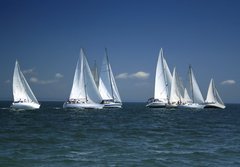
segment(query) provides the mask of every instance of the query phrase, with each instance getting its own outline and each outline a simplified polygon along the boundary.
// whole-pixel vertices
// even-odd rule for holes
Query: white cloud
[[[141,79],[147,79],[148,78],[150,74],[142,71],[140,71],[135,73],[134,73],[129,76],[131,77]]]
[[[45,84],[50,84],[58,82],[60,78],[63,78],[63,75],[59,73],[56,73],[54,77],[54,79],[45,80],[41,80],[35,77],[31,77],[30,80],[30,82],[38,84],[47,85]]]
[[[56,80],[39,80],[39,79],[35,77],[31,77],[30,79],[30,83],[31,82],[38,84],[43,84],[41,85],[50,84],[58,81]]]
[[[118,74],[116,77],[116,79],[127,79],[129,77],[128,74],[129,73],[120,73],[122,74]]]
[[[59,73],[56,73],[55,76],[55,78],[59,78],[57,79],[63,78],[63,75]]]
[[[150,74],[146,72],[140,71],[138,71],[138,72],[130,74],[126,73],[122,73],[117,75],[116,78],[117,79],[126,79],[130,78],[135,79],[133,78],[140,79],[147,79],[148,78]]]
[[[33,68],[31,69],[27,69],[22,71],[24,75],[25,74],[33,74],[34,73],[34,69]]]
[[[224,80],[226,81],[222,81],[221,84],[224,85],[231,85],[236,84],[236,81],[234,80]]]

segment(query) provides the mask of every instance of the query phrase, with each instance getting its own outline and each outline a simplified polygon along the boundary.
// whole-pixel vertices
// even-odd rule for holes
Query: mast
[[[110,66],[107,52],[107,48],[105,48],[106,57],[108,70],[109,80],[110,81],[111,93],[113,100],[114,101],[113,89],[112,84],[112,80],[110,72]]]

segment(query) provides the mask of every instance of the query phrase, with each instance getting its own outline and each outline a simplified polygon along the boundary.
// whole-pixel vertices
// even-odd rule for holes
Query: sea
[[[103,167],[107,166],[114,167],[136,167],[140,166],[147,167],[185,167],[199,166],[222,167],[240,167],[240,104],[227,104],[225,109],[207,109],[197,110],[175,109],[150,109],[145,107],[146,103],[123,103],[123,109],[83,110],[62,110],[63,102],[41,102],[41,107],[39,110],[25,111],[11,111],[9,108],[11,101],[0,101],[0,167],[7,167],[96,167]]]

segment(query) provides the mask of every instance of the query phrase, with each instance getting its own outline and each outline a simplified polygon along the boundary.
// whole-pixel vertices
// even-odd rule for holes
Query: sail
[[[20,100],[29,102],[33,102],[38,104],[38,102],[32,91],[25,78],[23,74],[20,69],[20,67],[18,63],[18,61],[16,61],[14,70],[13,81],[13,91],[14,101],[20,101]]]
[[[191,98],[190,98],[186,88],[185,87],[184,92],[183,103],[192,103],[192,102]]]
[[[83,69],[83,52],[81,48],[80,55],[80,56],[77,62],[77,63],[74,76],[73,83],[69,99],[73,100],[73,99],[77,100],[76,99],[80,100],[78,99],[86,99],[86,94],[84,86],[84,82]]]
[[[118,90],[113,73],[111,67],[111,66],[108,59],[107,52],[106,55],[103,60],[101,69],[100,73],[99,84],[99,91],[101,95],[101,97],[105,100],[113,100],[119,102],[121,102],[121,99]]]
[[[155,81],[154,98],[157,99],[167,102],[168,100],[168,92],[167,88],[168,84],[166,78],[165,68],[164,63],[163,51],[162,48],[161,48],[158,59],[156,70]]]
[[[84,101],[96,102],[100,102],[101,100],[98,90],[91,71],[86,58],[82,49],[81,49],[80,53],[80,57],[77,63],[77,65],[75,71],[73,83],[72,88],[69,99],[73,100],[74,99]]]
[[[95,60],[94,66],[92,70],[92,74],[95,82],[98,88],[99,82],[99,77],[97,65]]]
[[[176,103],[181,101],[181,95],[179,91],[178,76],[177,78],[176,68],[174,68],[173,73],[171,88],[170,95],[170,102],[172,103]]]
[[[120,96],[116,83],[113,73],[111,67],[111,66],[109,63],[110,75],[112,79],[111,81],[112,83],[113,90],[114,100],[117,102],[122,102],[121,98],[120,97]]]
[[[208,90],[207,97],[205,101],[207,103],[219,103],[223,105],[224,105],[224,104],[220,96],[219,95],[219,94],[215,86],[214,81],[215,80],[211,79]]]
[[[164,57],[163,61],[165,72],[166,77],[167,89],[170,88],[171,88],[172,78],[172,76],[169,68],[165,58]],[[170,94],[170,92],[168,89],[168,94],[169,92],[168,96],[169,98]]]
[[[208,90],[207,97],[205,101],[205,102],[210,103],[215,103],[216,101],[214,94],[214,90],[212,89],[214,89],[213,84],[213,80],[211,79]]]
[[[82,53],[83,65],[84,85],[82,85],[80,86],[85,88],[85,92],[87,95],[87,100],[94,102],[99,103],[103,100],[102,99],[100,95],[97,87],[93,77],[92,74],[92,73],[87,60],[83,51],[80,53]]]
[[[192,93],[192,97],[193,103],[200,103],[198,104],[204,103],[204,100],[201,92],[195,77],[193,71],[191,67],[189,67],[190,87],[192,92],[190,93]]]

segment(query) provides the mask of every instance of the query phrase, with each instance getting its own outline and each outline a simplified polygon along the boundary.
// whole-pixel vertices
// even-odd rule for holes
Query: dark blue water
[[[62,106],[63,102],[42,102],[41,109],[33,111],[23,111],[17,112],[8,110],[10,102],[0,102],[0,166],[7,167],[17,166],[28,167],[40,167],[105,166],[189,166],[240,166],[240,105],[228,105],[225,110],[208,109],[206,110],[180,110],[158,109],[146,109],[144,103],[124,103],[123,109],[105,110],[67,111],[62,110]]]

